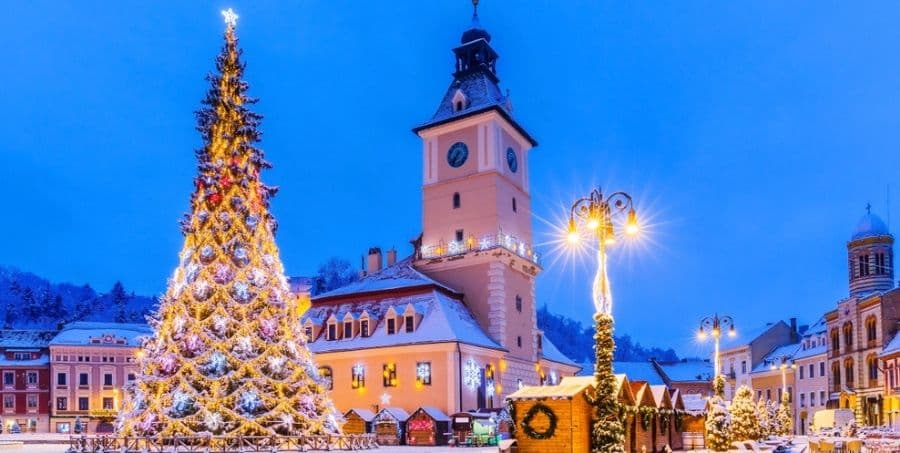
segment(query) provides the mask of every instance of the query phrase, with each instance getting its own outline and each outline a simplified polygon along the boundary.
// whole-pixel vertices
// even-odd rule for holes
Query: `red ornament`
[[[219,204],[221,201],[222,196],[218,193],[214,193],[209,195],[208,199],[211,203],[215,204]]]
[[[229,177],[227,175],[223,175],[220,179],[220,183],[224,189],[231,185],[231,181]]]

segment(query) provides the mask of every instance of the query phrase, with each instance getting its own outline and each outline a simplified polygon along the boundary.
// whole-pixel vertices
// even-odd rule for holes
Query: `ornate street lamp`
[[[698,337],[701,341],[710,336],[714,339],[715,346],[714,353],[714,377],[718,377],[720,373],[720,359],[719,355],[720,343],[723,328],[727,328],[729,337],[734,337],[736,334],[733,318],[729,316],[720,317],[716,314],[711,317],[706,317],[701,320],[698,332]]]
[[[612,308],[612,298],[607,273],[607,263],[606,248],[614,243],[616,238],[613,217],[617,215],[627,215],[624,231],[629,236],[638,234],[639,228],[631,196],[624,192],[615,192],[605,198],[600,189],[594,189],[588,197],[579,199],[572,205],[568,221],[567,238],[570,243],[577,244],[586,236],[588,240],[596,239],[598,262],[592,288],[592,297],[595,308],[595,389],[589,396],[589,400],[594,407],[594,421],[591,440],[592,450],[612,453],[624,452],[624,427],[619,417],[619,407],[616,391],[616,383],[612,365],[614,346]]]

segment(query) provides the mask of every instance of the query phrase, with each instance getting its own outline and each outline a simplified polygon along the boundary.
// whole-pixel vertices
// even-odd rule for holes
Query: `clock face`
[[[516,172],[518,167],[517,156],[516,152],[512,148],[508,148],[506,156],[507,158],[507,163],[510,170],[514,173]]]
[[[449,149],[447,155],[447,160],[450,166],[457,168],[461,166],[466,162],[468,155],[468,149],[466,145],[462,142],[455,142]]]

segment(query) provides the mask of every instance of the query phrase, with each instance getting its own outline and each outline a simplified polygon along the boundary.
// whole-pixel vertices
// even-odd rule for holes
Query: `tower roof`
[[[890,236],[889,230],[885,222],[878,216],[872,213],[871,212],[870,207],[867,207],[867,213],[861,217],[856,226],[851,237],[851,240],[857,240],[871,237],[886,236]]]

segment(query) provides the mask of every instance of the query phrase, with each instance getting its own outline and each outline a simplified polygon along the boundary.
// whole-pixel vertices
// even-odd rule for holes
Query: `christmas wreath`
[[[522,428],[526,435],[533,439],[548,439],[554,435],[557,424],[557,417],[549,407],[541,403],[537,403],[529,409],[522,422]],[[549,419],[549,425],[545,431],[540,432],[531,427],[531,421],[539,412],[544,414]]]

